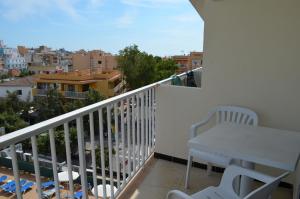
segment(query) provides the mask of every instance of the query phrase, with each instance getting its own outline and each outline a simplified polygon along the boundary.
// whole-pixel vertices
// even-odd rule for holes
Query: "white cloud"
[[[156,7],[165,4],[171,4],[186,3],[187,0],[121,0],[121,3],[126,4],[131,6],[146,7]]]
[[[2,12],[2,16],[10,20],[16,21],[27,17],[34,16],[39,16],[44,15],[50,11],[52,9],[59,9],[72,18],[76,18],[79,16],[73,4],[74,4],[74,0],[20,0],[3,0],[5,1],[0,1],[0,6],[3,7]]]
[[[137,16],[137,11],[135,10],[130,10],[132,11],[127,11],[121,16],[116,20],[116,26],[119,28],[126,28],[133,24]]]

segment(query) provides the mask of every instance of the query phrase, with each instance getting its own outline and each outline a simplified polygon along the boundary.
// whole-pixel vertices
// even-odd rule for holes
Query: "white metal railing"
[[[26,140],[30,139],[31,141],[33,160],[36,182],[37,194],[37,198],[42,198],[41,180],[40,167],[38,159],[38,147],[37,138],[46,131],[49,135],[52,161],[53,178],[55,182],[56,198],[61,198],[60,194],[57,163],[57,158],[55,134],[56,129],[63,129],[64,135],[67,167],[69,179],[69,188],[72,198],[74,198],[74,183],[72,179],[72,169],[77,162],[79,162],[81,189],[83,193],[83,198],[87,198],[88,188],[87,173],[92,170],[92,184],[95,186],[102,184],[104,189],[102,198],[106,199],[108,191],[110,191],[111,198],[116,198],[132,178],[139,170],[154,151],[155,144],[156,114],[156,89],[161,84],[169,84],[172,78],[168,78],[159,82],[128,92],[59,116],[25,128],[0,137],[0,149],[4,149],[10,147],[13,172],[16,183],[16,194],[18,199],[22,199],[19,171],[15,145]],[[70,137],[70,127],[76,127],[77,137],[78,149],[71,148]],[[87,165],[87,157],[85,143],[87,135],[90,139],[91,161],[91,165]],[[73,160],[71,154],[72,150],[76,150],[79,156],[78,160]],[[117,192],[115,194],[113,190],[106,190],[106,183],[117,188]],[[97,161],[96,149],[100,150],[100,156],[101,160]],[[108,157],[108,166],[106,166],[105,161]],[[105,149],[109,151],[105,155]],[[95,195],[98,195],[96,188]],[[183,76],[186,74],[182,74],[178,76]],[[102,182],[98,181],[102,178]]]

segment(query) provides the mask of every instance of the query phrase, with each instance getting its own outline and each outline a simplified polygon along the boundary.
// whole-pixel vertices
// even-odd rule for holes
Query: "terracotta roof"
[[[32,76],[30,76],[26,77],[20,78],[13,80],[2,83],[0,83],[0,87],[3,86],[15,86],[28,87],[32,87],[34,85],[34,81],[36,78]]]

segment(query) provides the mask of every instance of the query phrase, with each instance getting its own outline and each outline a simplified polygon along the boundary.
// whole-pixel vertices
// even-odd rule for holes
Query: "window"
[[[102,64],[102,61],[98,61],[98,64]]]
[[[75,91],[75,85],[68,85],[68,91],[76,92]]]
[[[17,95],[22,95],[22,90],[17,90],[15,91]]]
[[[83,85],[82,86],[82,91],[84,92],[89,91],[89,85],[87,84]]]

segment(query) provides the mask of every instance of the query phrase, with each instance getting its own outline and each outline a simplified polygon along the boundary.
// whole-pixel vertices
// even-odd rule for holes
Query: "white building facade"
[[[9,48],[4,45],[3,41],[0,41],[0,58],[2,58],[4,65],[4,69],[8,70],[15,69],[24,70],[22,69],[27,69],[27,63],[25,58],[21,56],[17,48]]]

